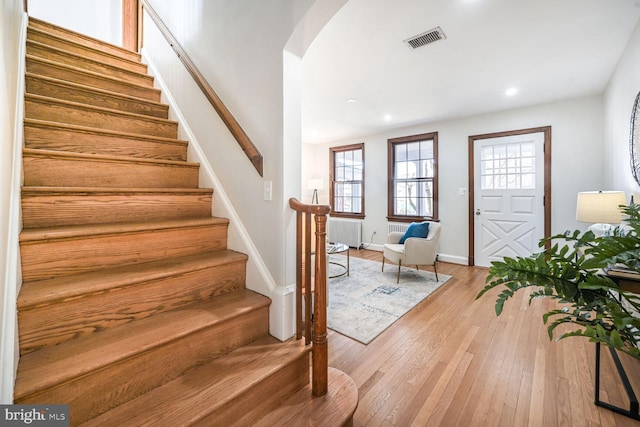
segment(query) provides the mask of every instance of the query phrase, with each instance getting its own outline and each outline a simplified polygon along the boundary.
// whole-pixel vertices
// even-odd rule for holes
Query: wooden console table
[[[621,414],[636,420],[640,420],[640,408],[639,403],[627,374],[618,354],[615,348],[609,347],[609,350],[619,376],[622,382],[629,401],[629,408],[627,409],[600,400],[600,382],[601,348],[601,343],[597,342],[596,346],[595,371],[595,405],[602,407]],[[608,275],[608,277],[618,284],[619,288],[624,291],[640,294],[640,278],[638,279]]]

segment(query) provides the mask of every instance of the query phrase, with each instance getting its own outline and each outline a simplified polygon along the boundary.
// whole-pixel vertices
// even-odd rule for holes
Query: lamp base
[[[600,237],[604,237],[612,235],[615,228],[616,227],[610,224],[601,223],[597,223],[588,227],[588,230],[593,232],[595,236],[595,237],[599,238]]]

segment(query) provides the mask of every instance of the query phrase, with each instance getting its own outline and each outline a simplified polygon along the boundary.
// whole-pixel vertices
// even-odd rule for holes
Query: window
[[[430,133],[392,139],[388,139],[388,220],[397,221],[421,221],[425,219],[438,219],[438,190],[437,151],[438,133]]]
[[[533,142],[517,142],[513,143],[485,146],[481,148],[480,161],[481,190],[485,190],[500,189],[498,190],[513,189],[535,189],[535,147]]]
[[[364,218],[364,144],[356,144],[347,146],[335,147],[330,148],[330,187],[331,215],[336,216],[360,218]]]

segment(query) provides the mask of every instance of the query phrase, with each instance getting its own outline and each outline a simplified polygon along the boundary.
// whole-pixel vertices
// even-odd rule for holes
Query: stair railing
[[[315,396],[322,396],[327,393],[328,381],[327,307],[327,273],[326,230],[327,216],[330,211],[330,205],[306,205],[292,197],[289,201],[290,208],[296,211],[296,339],[302,339],[302,326],[304,322],[304,335],[306,344],[312,343],[312,391]],[[311,270],[312,240],[315,236],[315,254],[314,273],[312,278]],[[304,310],[305,318],[303,323],[302,314],[303,294],[304,293]],[[312,233],[312,216],[315,222],[315,233]]]
[[[213,89],[165,24],[157,13],[150,4],[148,0],[140,0],[140,5],[144,11],[146,11],[159,30],[163,35],[178,57],[218,114],[258,172],[260,176],[263,176],[263,156],[247,135],[234,117]],[[139,22],[138,27],[142,28],[142,21],[144,13],[140,12],[138,16]]]

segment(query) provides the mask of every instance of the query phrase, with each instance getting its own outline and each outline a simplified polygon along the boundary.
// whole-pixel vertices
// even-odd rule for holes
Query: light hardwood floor
[[[506,304],[502,316],[496,317],[494,309],[496,291],[476,301],[475,296],[484,286],[487,270],[439,262],[437,272],[452,275],[452,279],[423,301],[367,346],[329,330],[329,365],[339,369],[351,376],[359,388],[359,405],[354,418],[355,426],[640,426],[639,422],[594,405],[594,375],[595,345],[582,338],[570,338],[560,341],[550,341],[541,316],[556,304],[548,299],[535,300],[529,307],[527,294],[522,293]],[[601,399],[625,405],[624,392],[604,351]],[[636,390],[640,392],[640,362],[630,359],[630,371]],[[381,252],[361,250],[350,250],[351,256],[381,261]]]

